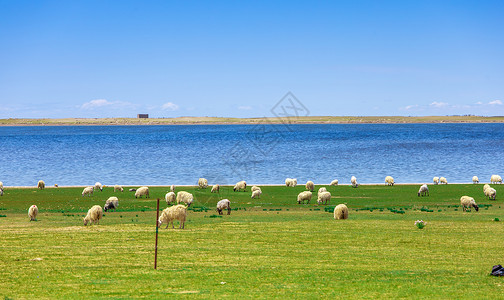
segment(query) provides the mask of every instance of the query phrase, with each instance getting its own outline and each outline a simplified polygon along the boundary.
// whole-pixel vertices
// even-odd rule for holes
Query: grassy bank
[[[135,199],[132,192],[114,193],[111,187],[88,198],[81,198],[81,188],[49,188],[44,190],[7,188],[0,200],[0,239],[2,243],[0,254],[0,267],[3,271],[0,297],[18,299],[31,298],[35,295],[41,298],[160,298],[168,296],[204,298],[386,298],[484,298],[501,292],[502,279],[487,276],[493,264],[504,263],[502,252],[503,223],[493,220],[498,218],[504,221],[504,205],[501,197],[504,187],[497,185],[497,202],[484,199],[481,185],[430,186],[430,197],[417,197],[418,186],[362,186],[356,189],[347,186],[327,187],[333,196],[330,205],[317,206],[314,198],[311,204],[296,205],[296,195],[305,188],[301,186],[295,188],[264,186],[261,199],[250,199],[250,192],[233,192],[230,187],[223,187],[219,196],[193,187],[183,188],[195,195],[196,201],[189,212],[185,230],[159,229],[159,269],[153,271],[156,197],[163,198],[168,188],[162,187],[151,188],[151,199]],[[102,204],[111,195],[119,196],[120,206],[116,212],[107,212],[99,225],[83,227],[81,218],[93,204]],[[458,199],[463,195],[471,195],[481,207],[480,212],[462,212]],[[345,202],[351,210],[349,220],[335,221],[331,215],[332,206]],[[233,210],[229,216],[217,217],[214,207],[220,198],[230,198]],[[29,223],[26,211],[33,203],[39,207],[38,221]],[[427,227],[420,231],[413,224],[418,218],[427,221]],[[163,199],[160,207],[167,207]]]
[[[45,125],[49,126],[66,125],[182,125],[205,124],[247,124],[270,123],[276,124],[281,123],[316,124],[354,124],[381,123],[385,124],[402,123],[504,123],[504,117],[500,116],[489,117],[477,116],[434,116],[416,117],[394,116],[307,116],[309,117],[275,118],[235,118],[213,117],[189,117],[167,118],[151,118],[147,119],[129,118],[76,118],[54,119],[0,119],[0,126],[38,126]]]

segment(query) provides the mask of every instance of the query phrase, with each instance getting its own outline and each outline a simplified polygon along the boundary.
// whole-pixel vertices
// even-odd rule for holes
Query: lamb
[[[165,198],[167,205],[171,205],[169,204],[174,203],[176,202],[176,194],[173,192],[168,192],[165,196]]]
[[[485,196],[488,197],[489,201],[490,199],[492,200],[496,200],[496,190],[493,188],[490,187],[485,190],[484,191]]]
[[[307,181],[306,185],[306,189],[309,191],[313,192],[314,188],[314,183],[311,181]]]
[[[38,214],[38,207],[36,205],[32,205],[32,207],[31,205],[28,211],[28,215],[30,219],[30,221],[36,221],[36,218]]]
[[[172,224],[172,228],[174,228],[174,226],[173,222],[178,219],[180,226],[179,224],[179,229],[184,229],[187,213],[187,207],[179,204],[179,205],[170,206],[162,211],[161,215],[158,220],[158,227],[160,227],[162,223],[167,223],[166,227],[167,229],[170,223]]]
[[[330,192],[326,192],[328,191],[320,193],[319,192],[317,202],[319,205],[323,203],[324,201],[324,204],[328,204],[328,202],[330,202],[331,195]]]
[[[472,179],[473,183],[475,184],[479,183],[479,178],[477,176],[473,176]]]
[[[87,214],[85,218],[83,218],[84,226],[85,226],[88,224],[99,224],[99,220],[101,219],[103,215],[103,211],[100,205],[94,205],[89,209]]]
[[[321,187],[320,189],[319,187],[318,194],[319,195],[323,192],[327,192],[327,189],[325,187]]]
[[[220,189],[220,188],[219,184],[216,184],[212,186],[211,193],[219,193]]]
[[[170,187],[170,191],[173,192],[175,192],[175,185],[171,185]]]
[[[94,189],[98,190],[98,188],[101,192],[103,190],[103,186],[100,182],[96,182],[94,186]]]
[[[145,186],[138,188],[135,192],[135,198],[141,197],[145,195],[146,198],[149,198],[149,188]]]
[[[177,193],[177,197],[176,198],[177,204],[184,203],[189,207],[193,202],[193,195],[190,193],[183,191],[181,191]]]
[[[492,175],[491,178],[490,182],[493,184],[499,183],[502,184],[502,180],[501,176],[497,175]]]
[[[82,196],[90,196],[92,195],[94,191],[93,187],[87,187],[83,189]]]
[[[434,177],[433,179],[433,183],[436,185],[440,184],[439,183],[439,177]]]
[[[427,184],[423,184],[420,188],[418,192],[418,196],[429,196],[429,190]]]
[[[253,185],[255,186],[252,186],[251,190],[252,192],[256,190],[261,190],[261,188],[257,186]]]
[[[262,193],[263,192],[259,189],[260,190],[254,190],[252,193],[251,197],[252,199],[256,198],[260,198],[260,196]]]
[[[123,192],[123,190],[124,190],[122,186],[118,185],[115,185],[114,188],[114,192],[118,191]]]
[[[386,185],[392,186],[394,185],[394,181],[393,177],[389,176],[386,176],[385,181]]]
[[[338,220],[341,219],[348,219],[348,213],[349,215],[348,208],[345,204],[340,204],[336,206],[334,210],[334,219]]]
[[[230,215],[231,209],[230,205],[230,201],[227,199],[221,199],[217,204],[217,213],[218,211],[219,215],[222,215],[222,211],[225,209],[227,209],[228,213],[226,214]]]
[[[484,191],[488,188],[490,188],[490,185],[489,184],[485,184],[483,187],[483,191]]]
[[[312,193],[309,191],[305,191],[298,194],[297,199],[298,204],[304,203],[304,202],[306,199],[308,204],[309,204],[312,196]]]
[[[111,210],[113,209],[115,211],[117,208],[119,204],[118,202],[118,198],[116,197],[109,197],[106,201],[105,205],[104,206],[104,211]]]
[[[206,189],[208,187],[208,183],[207,179],[203,178],[199,178],[198,183],[199,188],[202,189]]]
[[[297,184],[297,179],[295,179],[287,178],[285,181],[286,186],[289,187],[295,187]]]
[[[439,179],[440,183],[441,184],[447,184],[447,179],[444,177],[440,177],[440,181]]]
[[[475,202],[474,198],[467,196],[462,196],[460,199],[460,200],[464,213],[468,208],[470,211],[471,207],[474,207],[477,212],[479,209],[478,205]]]
[[[233,191],[240,191],[242,188],[245,193],[246,189],[246,183],[245,181],[241,181],[237,183],[236,184],[233,189]]]
[[[45,182],[43,180],[39,180],[37,186],[37,188],[43,190],[45,187]]]
[[[333,186],[337,186],[338,184],[338,180],[336,179],[332,181],[331,181],[330,185]]]
[[[355,176],[353,176],[352,175],[351,180],[352,187],[357,188],[358,186],[357,180]]]

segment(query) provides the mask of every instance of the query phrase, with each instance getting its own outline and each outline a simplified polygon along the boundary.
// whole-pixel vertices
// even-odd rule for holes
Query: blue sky
[[[0,118],[135,117],[137,113],[148,113],[153,117],[201,116],[246,117],[272,116],[271,109],[289,90],[309,109],[311,115],[448,115],[455,114],[504,115],[504,17],[504,1],[200,1],[24,1],[0,0]]]

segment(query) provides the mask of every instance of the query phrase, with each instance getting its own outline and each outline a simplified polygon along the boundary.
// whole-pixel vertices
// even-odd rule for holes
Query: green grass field
[[[261,199],[250,199],[250,192],[233,192],[231,187],[222,187],[219,195],[192,187],[176,189],[192,192],[196,200],[189,211],[185,230],[160,228],[159,237],[158,270],[153,270],[156,208],[156,198],[161,198],[161,208],[165,208],[164,196],[168,189],[164,187],[151,187],[150,199],[135,199],[132,192],[114,193],[110,186],[88,198],[81,197],[82,188],[48,188],[44,190],[7,188],[0,200],[0,261],[1,275],[0,294],[4,299],[55,298],[75,299],[90,298],[234,298],[416,298],[499,298],[504,284],[504,279],[489,276],[492,265],[504,263],[503,239],[504,205],[500,199],[504,193],[504,186],[493,185],[497,190],[497,201],[484,199],[481,185],[464,185],[430,186],[430,197],[417,197],[418,185],[364,186],[354,189],[348,186],[327,187],[332,194],[331,204],[318,206],[315,195],[310,204],[298,205],[295,198],[304,186],[294,188],[263,186]],[[103,205],[106,199],[114,195],[120,199],[119,210],[106,213],[99,225],[83,227],[82,217],[93,204]],[[459,200],[462,195],[472,196],[481,207],[479,211],[462,212]],[[233,210],[230,215],[217,216],[215,205],[220,198],[230,198]],[[350,210],[349,220],[333,220],[332,207],[345,202]],[[37,222],[29,222],[27,210],[33,203],[40,208]],[[422,231],[414,226],[414,220],[423,219],[428,224]]]

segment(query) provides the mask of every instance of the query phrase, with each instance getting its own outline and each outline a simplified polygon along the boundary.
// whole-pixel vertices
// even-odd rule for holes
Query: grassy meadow
[[[504,263],[502,243],[504,236],[504,186],[492,185],[497,191],[497,201],[485,200],[481,184],[430,185],[430,197],[417,197],[418,185],[362,185],[355,189],[347,185],[326,186],[333,196],[329,205],[316,205],[316,191],[310,204],[298,205],[295,198],[305,187],[263,186],[261,199],[250,199],[250,187],[244,192],[233,192],[231,187],[221,187],[221,194],[210,194],[210,188],[180,187],[176,191],[185,190],[194,194],[196,200],[189,212],[185,230],[159,228],[158,269],[153,270],[156,208],[156,198],[161,198],[160,207],[167,207],[164,197],[168,187],[151,187],[149,199],[134,199],[134,192],[114,192],[110,186],[90,197],[81,197],[82,188],[5,188],[5,193],[0,199],[0,261],[1,275],[0,296],[6,299],[26,299],[35,297],[44,299],[123,298],[289,298],[303,299],[329,298],[485,298],[502,294],[504,279],[489,276],[492,265]],[[82,218],[93,204],[103,205],[109,196],[118,196],[120,205],[116,212],[106,212],[99,225],[83,226]],[[472,196],[480,206],[480,211],[463,212],[459,200],[462,195]],[[350,210],[349,220],[333,220],[332,209],[338,203],[346,203]],[[217,216],[215,204],[222,198],[230,198],[233,210],[230,215]],[[29,222],[27,210],[32,203],[39,207],[38,221]],[[426,220],[427,226],[420,230],[414,226],[414,220]]]

